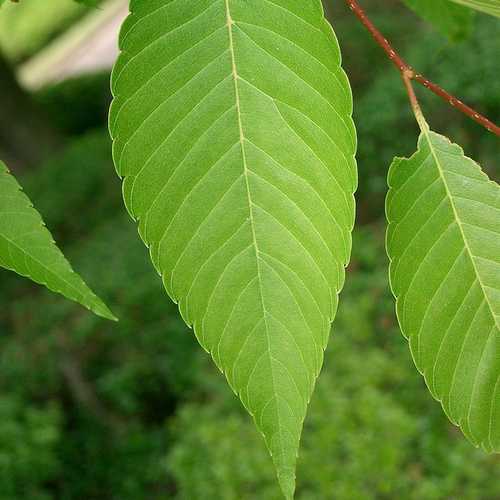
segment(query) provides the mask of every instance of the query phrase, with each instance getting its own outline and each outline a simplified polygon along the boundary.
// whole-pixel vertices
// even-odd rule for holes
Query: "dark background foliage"
[[[0,272],[0,500],[93,499],[137,500],[174,498],[187,500],[280,499],[272,466],[260,436],[219,373],[187,329],[167,297],[121,201],[120,183],[114,172],[106,126],[106,108],[109,101],[109,73],[78,78],[42,89],[32,97],[49,122],[65,139],[38,167],[19,172],[23,185],[75,267],[107,301],[122,321],[111,324],[9,272]],[[387,260],[384,247],[384,203],[387,169],[394,155],[412,154],[418,133],[398,75],[339,0],[329,2],[328,11],[343,49],[344,65],[352,82],[359,141],[358,225],[354,234],[354,251],[325,363],[305,425],[298,471],[297,499],[500,499],[499,458],[474,449],[447,420],[438,403],[434,402],[414,367],[404,338],[399,334],[387,280]],[[453,45],[396,1],[364,0],[375,21],[413,65],[493,118],[500,118],[500,81],[498,74],[500,23],[478,14],[471,37]],[[462,145],[492,176],[498,178],[498,140],[432,96],[419,93],[426,116],[433,127]]]

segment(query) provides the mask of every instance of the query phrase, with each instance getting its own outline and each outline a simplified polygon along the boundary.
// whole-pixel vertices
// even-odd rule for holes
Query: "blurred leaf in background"
[[[500,0],[450,0],[454,2],[485,13],[493,16],[500,17]]]
[[[16,3],[8,1],[3,5],[0,14],[0,49],[10,59],[14,61],[20,61],[31,55],[60,33],[89,9],[73,0],[23,0]]]
[[[467,8],[457,4],[453,4],[448,0],[403,0],[406,5],[419,15],[426,21],[434,25],[436,29],[452,41],[458,41],[466,38],[471,34],[474,16],[474,12]]]

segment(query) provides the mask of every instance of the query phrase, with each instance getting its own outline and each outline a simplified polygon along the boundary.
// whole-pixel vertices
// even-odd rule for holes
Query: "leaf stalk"
[[[414,78],[414,74],[412,70],[406,69],[400,73],[406,88],[411,106],[417,122],[422,132],[425,132],[429,130],[429,127],[422,112],[421,108],[414,90],[412,83],[412,79]]]

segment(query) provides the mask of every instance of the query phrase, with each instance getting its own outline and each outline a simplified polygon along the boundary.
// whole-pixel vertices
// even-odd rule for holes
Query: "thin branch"
[[[414,96],[410,80],[414,80],[469,117],[496,135],[500,137],[500,127],[478,112],[465,104],[459,99],[455,97],[422,75],[414,71],[394,49],[387,39],[381,33],[375,26],[358,3],[357,0],[346,0],[347,4],[360,21],[370,33],[376,42],[385,52],[389,58],[400,72],[408,91],[408,82]],[[412,101],[412,108],[414,104]]]
[[[464,114],[468,116],[488,130],[498,136],[500,136],[500,127],[498,126],[487,118],[452,95],[438,85],[429,80],[421,74],[415,74],[413,79],[437,95]]]
[[[407,64],[393,48],[389,42],[373,24],[356,0],[345,0],[349,7],[365,27],[370,33],[380,47],[385,51],[389,58],[400,72],[402,73],[406,70],[411,70],[410,66]]]

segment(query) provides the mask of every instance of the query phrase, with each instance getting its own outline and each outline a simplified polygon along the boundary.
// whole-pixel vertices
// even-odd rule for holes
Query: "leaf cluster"
[[[342,64],[338,42],[318,0],[257,0],[251,4],[242,0],[200,0],[189,2],[133,1],[120,35],[120,54],[112,75],[113,100],[109,120],[115,166],[123,184],[124,201],[169,296],[178,305],[181,316],[222,373],[265,439],[285,498],[293,499],[298,448],[307,410],[321,367],[350,259],[358,177],[355,158],[358,142],[354,125],[352,92]],[[412,107],[421,131],[416,153],[408,158],[395,158],[389,171],[386,211],[388,221],[387,250],[391,262],[389,274],[400,327],[409,344],[414,363],[452,422],[459,426],[473,444],[491,452],[500,450],[500,189],[460,147],[430,129],[405,72]],[[6,167],[0,163],[0,264],[80,303],[102,316],[114,320],[112,313],[72,270],[30,202]],[[497,0],[403,0],[407,5],[453,41],[467,37],[473,24],[473,9],[498,17],[500,6]],[[365,409],[384,405],[385,396],[365,390],[353,417],[363,424],[370,418]],[[406,420],[399,407],[383,414],[381,432]],[[94,402],[92,411],[120,427],[115,415]],[[181,482],[184,460],[181,451],[170,459]],[[191,421],[194,415],[185,410],[179,421]],[[370,487],[384,493],[383,479]],[[401,436],[414,434],[416,429],[409,424]],[[117,248],[112,248],[103,262],[112,261]],[[392,459],[404,463],[403,452]],[[56,336],[64,351],[66,339]],[[253,438],[249,433],[243,439],[249,444]],[[228,423],[235,430],[238,418]],[[259,458],[254,467],[264,467]]]

